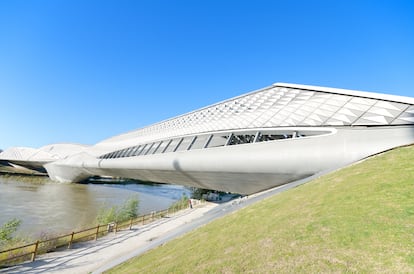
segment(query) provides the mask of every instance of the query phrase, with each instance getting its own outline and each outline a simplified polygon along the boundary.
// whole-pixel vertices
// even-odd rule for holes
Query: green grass
[[[109,273],[254,273],[339,272],[370,272],[405,273],[414,271],[414,147],[402,147],[322,177],[309,183],[262,201],[230,215],[215,221],[165,245],[133,259],[109,271]]]

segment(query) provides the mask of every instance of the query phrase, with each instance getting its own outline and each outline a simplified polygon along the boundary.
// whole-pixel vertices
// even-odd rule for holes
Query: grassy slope
[[[110,271],[112,273],[171,273],[218,272],[231,273],[252,272],[256,273],[287,272],[339,272],[348,271],[355,272],[414,272],[414,147],[405,147],[384,154],[320,178],[312,182],[268,199],[211,223],[163,246],[125,263]]]

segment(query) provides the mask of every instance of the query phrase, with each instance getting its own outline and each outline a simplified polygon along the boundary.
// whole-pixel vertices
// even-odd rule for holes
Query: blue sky
[[[0,8],[0,148],[19,146],[38,147],[53,143],[69,142],[91,144],[112,136],[148,125],[226,99],[279,82],[289,82],[387,93],[414,97],[414,2],[409,0],[343,1],[239,1],[214,0],[204,1],[159,1],[155,0],[143,1],[1,0]]]

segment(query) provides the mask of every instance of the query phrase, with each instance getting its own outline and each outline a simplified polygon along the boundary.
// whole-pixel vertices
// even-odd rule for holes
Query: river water
[[[139,199],[139,214],[146,214],[155,211],[166,209],[173,203],[181,198],[183,194],[190,195],[190,190],[182,186],[158,184],[141,184],[134,182],[123,181],[119,183],[110,183],[66,184],[53,182],[45,177],[0,176],[0,226],[14,217],[22,221],[18,233],[36,238],[43,234],[61,234],[93,225],[99,209],[116,205],[122,205],[128,198],[135,197]]]

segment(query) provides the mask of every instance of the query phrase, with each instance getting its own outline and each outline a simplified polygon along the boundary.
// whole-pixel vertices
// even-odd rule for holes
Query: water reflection
[[[175,201],[179,199],[184,193],[189,195],[190,191],[182,186],[151,184],[139,184],[130,182],[105,184],[66,184],[56,183],[42,177],[10,177],[0,176],[0,225],[13,218],[22,219],[21,232],[35,236],[43,232],[54,233],[68,232],[90,225],[94,220],[99,209],[105,206],[120,205],[127,199],[131,197],[139,197],[139,214],[145,214],[155,210],[161,210],[167,208]]]

